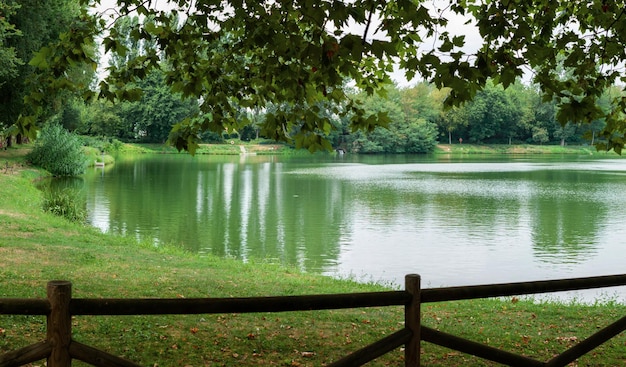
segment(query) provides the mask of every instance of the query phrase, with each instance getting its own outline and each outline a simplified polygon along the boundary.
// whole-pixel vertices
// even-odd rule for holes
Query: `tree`
[[[454,132],[458,134],[460,139],[462,137],[462,133],[467,126],[468,122],[467,115],[467,110],[463,107],[456,106],[448,109],[443,110],[438,123],[440,130],[442,130],[442,135],[447,135],[448,144],[452,144],[452,133]]]
[[[389,120],[385,128],[379,127],[370,132],[360,132],[347,136],[349,150],[364,153],[427,153],[433,151],[437,142],[437,129],[434,123],[426,120],[430,115],[429,113],[421,112],[411,107],[424,103],[407,97],[407,90],[391,87],[386,90],[387,98],[383,99],[364,95],[359,96],[359,100],[363,104],[367,114],[374,116],[384,113],[388,116]]]
[[[389,117],[389,121],[385,128],[379,126],[372,131],[358,134],[352,145],[351,150],[364,153],[403,153],[404,142],[400,142],[404,139],[400,131],[406,120],[406,116],[400,104],[400,94],[397,88],[390,87],[385,92],[388,98],[379,98],[368,96],[365,92],[356,97],[364,107],[366,116],[377,116],[381,114],[385,114]]]
[[[548,142],[549,140],[549,135],[546,128],[540,127],[533,127],[532,130],[532,140],[536,143],[543,145],[543,144]]]
[[[81,124],[76,133],[83,135],[109,137],[125,140],[130,140],[134,138],[131,127],[124,124],[125,122],[119,116],[119,110],[124,108],[125,105],[119,106],[113,106],[111,102],[98,100],[85,107],[81,115]]]
[[[496,142],[503,139],[503,128],[514,121],[509,110],[509,105],[503,90],[490,84],[488,87],[480,91],[476,96],[466,107],[468,120],[469,141],[481,143],[487,141]]]
[[[603,131],[606,125],[606,122],[604,118],[599,118],[592,121],[588,124],[580,127],[586,130],[585,134],[584,136],[590,141],[591,145],[595,145],[596,139],[598,132]],[[623,95],[622,94],[618,87],[613,86],[613,87],[607,89],[603,95],[598,100],[598,105],[600,109],[606,113],[611,110],[611,102],[615,97]]]
[[[534,90],[536,92],[531,94],[529,103],[532,109],[533,113],[531,125],[532,125],[531,131],[533,134],[539,129],[546,132],[548,135],[548,141],[550,141],[550,136],[554,136],[555,132],[560,126],[556,119],[557,109],[557,103],[553,100],[547,101],[542,101],[541,95],[540,95],[538,90]]]
[[[42,122],[54,114],[62,107],[62,99],[68,96],[66,92],[45,93],[34,76],[35,69],[29,62],[37,52],[47,54],[45,46],[58,40],[60,36],[70,29],[70,25],[80,14],[79,0],[38,1],[34,0],[13,1],[0,0],[0,29],[4,29],[0,34],[0,56],[7,54],[9,59],[0,58],[0,64],[7,62],[10,68],[2,70],[0,74],[5,74],[0,80],[0,124],[10,128],[10,133],[20,140],[21,136],[35,137],[37,121],[28,115],[38,113]],[[46,68],[45,74],[49,76],[48,81],[56,80],[60,77],[68,79],[64,86],[74,85],[76,89],[88,87],[92,71],[86,82],[83,76],[84,69],[79,68],[80,63],[69,63],[70,58],[62,62],[68,63],[60,69],[54,67]],[[94,57],[93,41],[82,39],[80,53]],[[57,90],[66,89],[57,84]],[[77,72],[78,68],[83,72]]]
[[[166,141],[173,126],[196,112],[197,108],[197,102],[190,99],[182,100],[180,93],[172,93],[169,87],[164,82],[164,71],[160,69],[153,69],[145,79],[138,82],[137,86],[143,91],[141,97],[138,101],[124,102],[122,107],[117,114],[122,120],[124,125],[135,140],[154,143],[162,143]]]
[[[112,100],[133,97],[132,85],[138,79],[144,78],[150,69],[158,68],[163,57],[171,67],[166,76],[167,83],[176,91],[202,101],[197,119],[188,119],[174,127],[169,141],[176,147],[194,152],[201,131],[238,130],[250,122],[246,119],[236,120],[236,109],[279,103],[283,108],[267,115],[262,131],[266,136],[280,140],[301,142],[304,146],[323,148],[331,121],[308,108],[322,102],[334,107],[330,115],[350,116],[353,127],[371,131],[385,119],[385,115],[367,115],[361,106],[347,96],[342,87],[346,79],[353,80],[356,86],[371,95],[383,90],[396,62],[404,69],[409,80],[418,74],[438,88],[451,87],[446,105],[454,105],[472,98],[492,78],[507,88],[527,70],[534,70],[533,80],[539,85],[546,100],[555,99],[559,106],[557,118],[560,123],[590,121],[604,116],[608,123],[601,134],[606,140],[602,147],[620,152],[625,140],[626,122],[620,115],[626,110],[626,100],[615,98],[606,114],[594,103],[615,80],[624,80],[623,63],[626,58],[624,43],[626,36],[624,2],[554,0],[512,1],[452,0],[442,5],[403,0],[388,1],[366,0],[347,1],[332,0],[320,1],[298,0],[287,2],[248,0],[213,1],[205,0],[167,0],[167,11],[143,0],[117,0],[119,15],[136,14],[155,20],[135,27],[130,35],[135,39],[155,42],[157,47],[117,68],[111,68],[108,78],[100,84],[100,95]],[[35,58],[35,64],[61,72],[41,87],[51,94],[65,85],[61,71],[75,62],[94,62],[93,56],[82,46],[105,28],[111,29],[102,15],[84,11],[78,25]],[[448,24],[446,9],[475,23],[483,43],[474,51],[465,51],[465,37],[445,28]],[[124,54],[129,50],[110,33],[101,39],[106,51],[113,54]],[[555,72],[559,57],[568,71],[565,78]],[[295,135],[291,134],[293,125],[308,116]],[[172,28],[174,18],[182,20]],[[92,1],[80,0],[83,5]]]
[[[18,56],[15,47],[8,44],[12,38],[18,37],[22,34],[15,26],[8,21],[15,13],[19,7],[19,4],[11,0],[0,0],[0,87],[9,80],[16,76],[19,66],[23,64],[23,62]]]
[[[510,120],[505,126],[504,134],[508,139],[508,145],[512,144],[513,139],[523,139],[531,133],[532,129],[531,123],[532,123],[534,114],[530,102],[532,99],[532,90],[518,81],[514,84],[505,90],[505,92],[509,107],[508,111]]]
[[[416,119],[410,123],[404,131],[406,137],[404,149],[406,153],[431,153],[437,145],[437,132],[436,125],[432,122],[421,119]]]
[[[554,133],[554,137],[560,140],[560,144],[561,146],[565,146],[567,141],[575,136],[575,135],[577,131],[577,125],[576,125],[572,123],[567,123],[567,124],[559,126],[555,131]]]
[[[419,83],[409,88],[404,88],[400,89],[400,103],[407,118],[421,118],[435,124],[438,120],[441,112],[443,99],[440,100],[439,91],[431,85],[426,83]]]

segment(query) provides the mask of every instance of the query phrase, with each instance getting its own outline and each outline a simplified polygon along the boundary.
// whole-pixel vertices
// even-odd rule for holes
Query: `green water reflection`
[[[234,156],[143,155],[118,159],[115,166],[90,170],[83,182],[92,224],[107,232],[131,235],[158,244],[174,244],[196,252],[247,259],[253,258],[270,259],[299,267],[304,270],[401,284],[404,273],[421,273],[426,286],[471,284],[624,273],[625,229],[621,214],[626,202],[626,162],[619,159],[596,160],[556,157],[492,157],[488,160],[404,156],[287,158],[275,156]]]

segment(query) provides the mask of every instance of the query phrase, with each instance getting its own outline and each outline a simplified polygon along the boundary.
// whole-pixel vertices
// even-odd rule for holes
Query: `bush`
[[[95,148],[100,152],[104,152],[110,154],[117,152],[124,147],[124,143],[123,143],[115,138],[102,137],[86,136],[80,136],[79,138],[83,146]]]
[[[49,189],[44,191],[43,206],[43,210],[62,217],[74,222],[85,223],[87,218],[86,204],[74,190],[67,189],[59,191]]]
[[[86,166],[86,159],[82,150],[82,145],[80,140],[77,135],[68,132],[60,125],[56,123],[48,123],[41,131],[40,135],[36,141],[32,152],[28,154],[27,158],[31,163],[48,171],[55,176],[76,176],[85,172]]]

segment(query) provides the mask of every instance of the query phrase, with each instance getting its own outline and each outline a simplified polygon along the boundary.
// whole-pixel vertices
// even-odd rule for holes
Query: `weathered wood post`
[[[421,277],[417,274],[409,274],[405,276],[405,290],[412,295],[412,299],[405,307],[405,328],[409,329],[413,334],[410,340],[405,345],[405,367],[420,367],[420,353],[421,331]]]
[[[47,317],[47,341],[51,344],[52,350],[50,355],[47,360],[47,367],[71,367],[71,357],[69,351],[71,340],[71,316],[70,312],[71,290],[71,282],[67,281],[50,281],[47,285],[47,295],[51,309],[50,313]]]

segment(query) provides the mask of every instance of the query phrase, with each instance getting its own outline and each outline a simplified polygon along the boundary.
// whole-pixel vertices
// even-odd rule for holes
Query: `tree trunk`
[[[449,144],[451,145],[452,144],[451,135],[451,131],[448,131]]]

